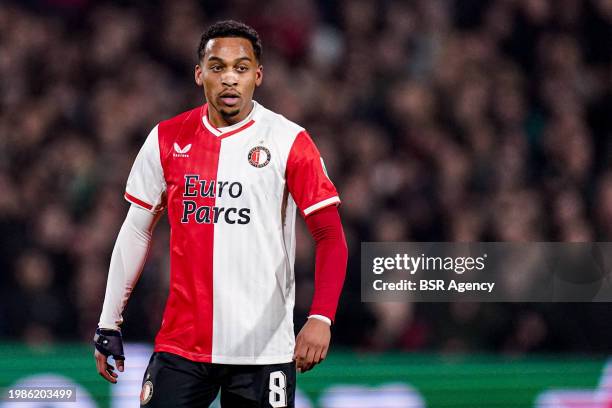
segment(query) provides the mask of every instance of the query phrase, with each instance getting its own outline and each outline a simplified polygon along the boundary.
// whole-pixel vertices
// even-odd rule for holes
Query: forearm
[[[315,290],[309,316],[316,315],[325,316],[333,322],[345,277],[348,255],[348,250],[337,207],[327,207],[307,217],[306,222],[316,244],[315,279]]]
[[[103,307],[98,327],[118,330],[123,321],[122,314],[133,289],[140,276],[150,248],[152,233],[160,214],[154,214],[132,205],[120,230],[112,253]]]

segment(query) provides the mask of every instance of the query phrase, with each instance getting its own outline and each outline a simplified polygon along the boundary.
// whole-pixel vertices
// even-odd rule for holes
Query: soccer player
[[[340,200],[311,137],[303,128],[252,100],[255,89],[262,83],[261,44],[257,32],[240,22],[224,21],[213,25],[201,36],[194,82],[203,88],[206,104],[159,123],[151,130],[132,167],[124,196],[131,204],[113,250],[102,313],[94,339],[97,370],[108,381],[116,384],[118,375],[106,359],[112,355],[120,372],[125,368],[120,327],[125,306],[144,266],[155,224],[166,209],[171,229],[170,291],[153,354],[143,378],[141,405],[148,407],[207,407],[220,392],[223,407],[290,407],[294,405],[296,370],[307,371],[327,356],[331,329],[346,271],[347,248],[337,208]],[[310,315],[296,338],[293,329],[295,236],[296,209],[303,216],[316,244],[315,289]]]

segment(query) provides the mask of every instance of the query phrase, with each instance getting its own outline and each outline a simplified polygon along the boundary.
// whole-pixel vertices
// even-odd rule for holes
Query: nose
[[[232,87],[238,84],[238,76],[235,72],[231,71],[229,71],[224,73],[221,77],[222,84],[226,86]]]

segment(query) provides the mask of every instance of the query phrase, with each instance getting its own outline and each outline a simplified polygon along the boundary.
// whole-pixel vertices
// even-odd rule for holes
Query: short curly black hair
[[[244,23],[233,20],[226,20],[217,22],[209,27],[202,35],[197,53],[198,61],[202,61],[204,54],[206,45],[208,41],[214,38],[233,37],[245,38],[251,42],[257,62],[261,62],[262,52],[262,45],[257,31]]]

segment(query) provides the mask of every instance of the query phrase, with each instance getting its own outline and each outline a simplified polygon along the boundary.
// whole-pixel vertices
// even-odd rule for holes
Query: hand
[[[96,361],[96,365],[98,373],[106,380],[112,383],[117,383],[117,379],[118,375],[114,370],[115,367],[107,362],[108,357],[104,355],[97,350],[95,350],[94,355]],[[120,372],[124,372],[124,360],[116,360],[117,367]]]
[[[98,372],[103,378],[112,383],[117,383],[118,374],[114,372],[115,367],[114,367],[108,363],[108,357],[112,355],[120,372],[124,372],[124,361],[122,337],[120,332],[115,330],[103,329],[98,328],[94,337],[94,347],[95,345],[94,357],[96,361],[96,367]]]
[[[296,344],[293,358],[296,362],[296,367],[299,372],[305,372],[311,369],[326,358],[329,346],[331,335],[330,326],[326,323],[315,318],[309,318],[296,338]]]

